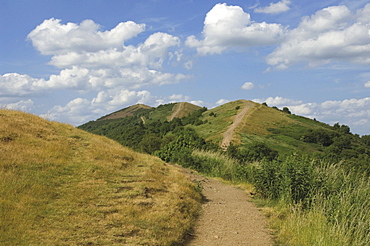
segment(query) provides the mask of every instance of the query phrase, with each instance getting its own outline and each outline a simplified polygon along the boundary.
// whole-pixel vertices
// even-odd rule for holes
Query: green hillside
[[[168,148],[168,144],[180,136],[191,135],[193,140],[187,141],[198,141],[197,146],[202,149],[215,149],[221,147],[225,148],[231,144],[230,151],[238,151],[233,155],[243,159],[260,159],[267,156],[271,158],[288,155],[292,153],[308,154],[340,160],[345,159],[354,162],[358,160],[360,166],[366,160],[369,147],[366,143],[367,136],[361,137],[351,134],[348,126],[336,124],[331,126],[318,121],[291,114],[288,108],[281,110],[277,108],[245,100],[236,100],[209,110],[187,103],[172,103],[136,112],[123,118],[92,121],[79,127],[96,134],[104,135],[136,150],[151,154],[162,149]],[[189,132],[185,134],[184,129]]]
[[[275,231],[277,245],[339,245],[343,246],[352,245],[364,246],[370,243],[369,231],[370,207],[369,203],[370,189],[370,135],[360,136],[351,133],[348,126],[337,123],[332,126],[307,118],[291,114],[288,108],[281,109],[245,100],[238,100],[211,109],[201,108],[183,117],[163,120],[173,112],[174,104],[164,105],[150,109],[153,116],[162,115],[162,119],[149,117],[150,114],[138,114],[120,119],[88,122],[79,128],[115,139],[122,144],[139,151],[156,155],[166,162],[177,163],[195,170],[208,176],[221,178],[237,184],[252,184],[256,200],[266,212]]]
[[[258,142],[263,143],[275,149],[280,153],[284,154],[292,152],[300,152],[311,153],[321,151],[320,145],[310,143],[306,141],[302,141],[304,136],[311,131],[320,129],[324,131],[333,132],[332,127],[317,121],[283,112],[277,109],[249,101],[243,100],[239,100],[219,106],[204,113],[200,119],[209,123],[193,127],[198,134],[207,140],[213,141],[220,145],[223,139],[223,135],[234,121],[235,117],[246,108],[246,113],[234,130],[232,136],[231,143],[235,145],[242,146]]]
[[[47,121],[29,114],[7,110],[0,110],[0,245],[171,245],[181,242],[191,227],[200,205],[200,196],[195,185],[191,182],[177,169],[152,156],[135,152],[105,137],[94,135],[68,125]]]

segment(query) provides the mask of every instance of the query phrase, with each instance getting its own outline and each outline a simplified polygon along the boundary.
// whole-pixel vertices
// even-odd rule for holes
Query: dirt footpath
[[[232,138],[233,133],[236,128],[242,121],[242,120],[245,116],[255,104],[248,102],[246,102],[243,109],[235,116],[233,122],[224,133],[223,135],[223,139],[221,145],[221,147],[225,150],[227,150],[227,147],[230,145]]]
[[[255,205],[251,201],[251,197],[243,190],[233,187],[212,179],[208,179],[194,174],[190,174],[192,179],[202,184],[204,197],[205,201],[203,205],[203,211],[198,221],[193,235],[186,245],[189,246],[214,246],[218,245],[227,246],[245,245],[254,246],[267,246],[274,245],[270,231],[266,227],[266,219]]]

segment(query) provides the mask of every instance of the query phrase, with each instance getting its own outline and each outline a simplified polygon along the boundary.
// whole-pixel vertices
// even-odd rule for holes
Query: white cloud
[[[291,66],[302,62],[307,63],[311,66],[316,66],[332,62],[346,61],[361,64],[370,64],[370,19],[367,14],[370,10],[370,4],[368,4],[362,9],[358,10],[356,14],[351,13],[349,9],[345,6],[334,6],[323,9],[310,16],[303,17],[298,27],[290,31],[287,35],[285,41],[266,58],[268,64],[279,69],[285,69]]]
[[[38,92],[38,88],[35,85],[39,83],[43,83],[45,81],[42,79],[36,79],[31,77],[27,75],[23,75],[15,73],[6,73],[8,74],[0,75],[0,89],[1,87],[0,94],[2,96],[24,96]]]
[[[43,92],[49,92],[63,89],[74,90],[81,92],[105,90],[111,88],[118,90],[125,89],[137,89],[144,86],[156,86],[177,83],[189,77],[184,75],[163,72],[162,65],[167,58],[176,57],[177,60],[181,59],[181,52],[177,51],[171,52],[169,49],[180,46],[180,39],[169,34],[158,32],[150,35],[144,42],[137,45],[124,46],[124,42],[144,31],[146,25],[134,23],[130,21],[118,24],[115,28],[107,31],[100,31],[100,26],[89,19],[79,24],[71,23],[61,24],[61,20],[51,19],[45,21],[34,29],[28,36],[35,48],[43,54],[52,55],[50,64],[63,69],[57,74],[53,74],[47,79],[32,78],[31,76],[12,73],[0,75],[0,84],[1,88],[0,95],[5,96],[28,96]]]
[[[216,102],[216,106],[217,106],[230,102],[230,100],[224,99],[220,99]]]
[[[169,103],[180,102],[188,102],[195,105],[201,106],[205,106],[206,103],[204,101],[200,100],[191,100],[191,97],[186,95],[180,94],[172,94],[171,96],[158,98],[155,100],[155,104],[152,105],[156,106],[161,105]]]
[[[99,31],[100,26],[91,20],[85,20],[78,25],[74,23],[61,24],[61,20],[53,18],[46,20],[28,34],[28,38],[32,41],[33,46],[37,49],[44,55],[52,55],[65,54],[71,52],[79,52],[83,51],[90,52],[95,52],[108,49],[116,48],[120,49],[125,41],[134,37],[145,30],[145,24],[137,24],[131,21],[119,23],[116,27],[109,31]]]
[[[41,116],[50,120],[54,120],[62,122],[67,122],[74,125],[79,125],[90,120],[94,120],[104,115],[112,112],[121,108],[125,106],[141,103],[145,104],[148,102],[153,101],[153,98],[148,91],[131,91],[124,89],[116,91],[102,91],[98,93],[96,97],[91,100],[84,98],[75,98],[69,102],[64,106],[57,105],[52,108],[45,114],[41,115]]]
[[[76,125],[94,119],[118,109],[132,104],[149,102],[154,103],[156,99],[146,90],[137,90],[146,86],[158,86],[177,83],[190,77],[181,73],[168,73],[163,67],[166,62],[171,65],[181,62],[183,55],[180,48],[181,42],[179,38],[169,34],[160,32],[150,34],[142,43],[135,43],[131,39],[145,30],[145,25],[129,21],[120,23],[111,30],[104,30],[92,20],[86,20],[78,24],[74,23],[61,24],[61,20],[52,18],[44,21],[28,34],[28,38],[34,47],[43,55],[51,55],[49,64],[61,69],[58,73],[53,74],[48,78],[34,78],[28,75],[13,73],[0,75],[0,89],[1,103],[6,107],[25,109],[33,106],[33,102],[30,98],[45,94],[58,97],[61,104],[61,95],[64,95],[65,105],[48,105],[51,109],[43,115],[49,119],[67,122]],[[132,41],[130,45],[124,45],[128,40]],[[14,104],[14,99],[21,100]]]
[[[188,96],[186,96],[182,94],[174,94],[168,97],[168,99],[172,102],[185,102],[190,100],[190,97]]]
[[[262,8],[256,8],[254,11],[254,12],[259,13],[273,14],[277,14],[285,12],[289,10],[290,10],[289,4],[290,6],[291,2],[292,1],[286,0],[282,0],[282,1],[275,3],[270,3],[270,5],[266,7]]]
[[[240,87],[245,90],[250,90],[254,88],[254,84],[251,82],[247,82],[245,83]]]
[[[364,86],[364,87],[369,88],[370,88],[370,81],[369,81],[365,83]]]
[[[14,103],[9,103],[1,105],[0,103],[0,108],[4,108],[14,110],[26,111],[30,111],[34,106],[34,102],[30,99],[26,100],[22,100]]]
[[[65,89],[81,91],[97,91],[112,88],[119,90],[120,88],[137,89],[141,87],[150,85],[159,86],[167,84],[173,84],[178,83],[188,78],[188,76],[181,74],[176,74],[166,73],[144,67],[136,67],[128,68],[122,67],[114,68],[90,69],[82,67],[73,66],[72,68],[61,70],[59,74],[51,75],[48,80],[33,78],[27,75],[21,75],[16,73],[0,75],[0,85],[2,88],[0,95],[7,96],[34,96],[38,93],[43,92],[50,92],[50,90],[54,90]]]
[[[204,39],[199,41],[194,35],[187,38],[186,43],[187,46],[196,48],[198,53],[202,55],[211,54],[219,54],[228,48],[233,47],[242,47],[263,46],[275,44],[279,43],[284,35],[283,27],[279,24],[269,24],[265,22],[259,23],[251,21],[249,13],[244,12],[242,8],[238,6],[229,6],[226,4],[216,4],[207,14],[204,23],[203,33]]]
[[[140,44],[136,47],[131,45],[129,46],[122,46],[120,49],[116,48],[111,48],[94,52],[87,52],[83,50],[74,51],[70,50],[60,54],[54,55],[51,59],[50,64],[60,68],[63,68],[76,65],[92,68],[98,67],[141,66],[146,66],[157,69],[162,67],[162,64],[169,54],[169,49],[172,47],[179,46],[180,42],[179,38],[165,33],[155,33],[148,37],[143,44]]]
[[[302,103],[302,101],[299,101],[291,99],[281,97],[277,96],[275,97],[269,97],[265,99],[254,99],[255,102],[261,103],[265,102],[270,106],[276,106],[293,105],[298,105]]]
[[[89,20],[83,21],[80,25],[73,23],[61,24],[60,20],[50,19],[37,26],[28,36],[34,46],[43,54],[53,55],[51,59],[50,64],[63,69],[59,74],[51,75],[48,81],[42,80],[32,81],[28,78],[30,82],[40,88],[57,89],[98,90],[120,86],[127,88],[138,88],[147,85],[160,85],[179,82],[187,77],[182,74],[172,74],[159,71],[165,59],[172,54],[169,49],[180,45],[180,38],[164,33],[155,33],[151,35],[141,44],[124,46],[125,41],[144,31],[146,25],[130,22],[119,23],[116,27],[109,31],[99,31],[100,26]]]

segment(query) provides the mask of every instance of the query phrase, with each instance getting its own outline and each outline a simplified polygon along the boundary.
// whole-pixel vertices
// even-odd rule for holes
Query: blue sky
[[[319,1],[303,0],[241,0],[237,1],[189,0],[178,1],[168,0],[33,0],[0,0],[0,106],[36,114],[51,120],[78,125],[125,107],[139,103],[155,106],[166,103],[185,101],[211,108],[227,102],[242,99],[265,102],[270,106],[287,107],[295,114],[310,117],[332,125],[337,122],[350,126],[352,132],[362,135],[370,135],[370,1],[328,0]]]

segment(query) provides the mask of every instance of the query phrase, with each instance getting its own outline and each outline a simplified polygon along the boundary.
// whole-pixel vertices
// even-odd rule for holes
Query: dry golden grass
[[[250,111],[245,119],[246,119],[236,130],[238,132],[242,132],[246,134],[254,135],[258,135],[265,136],[269,134],[268,128],[277,128],[288,125],[293,124],[298,124],[294,120],[290,119],[287,114],[272,108],[255,103],[255,105]]]
[[[167,120],[170,121],[174,119],[175,118],[180,118],[185,117],[198,110],[202,107],[185,102],[181,102],[175,104],[172,110],[172,114],[168,116],[167,115]]]
[[[84,132],[68,125],[47,121],[29,114],[7,110],[0,110],[0,244],[7,245],[172,245],[180,241],[191,227],[199,208],[200,196],[196,191],[196,187],[179,171],[154,157],[134,152],[109,139]]]

